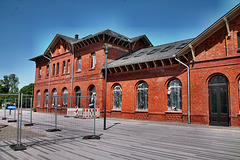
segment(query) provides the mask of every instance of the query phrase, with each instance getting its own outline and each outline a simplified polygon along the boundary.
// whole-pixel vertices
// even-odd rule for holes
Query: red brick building
[[[36,62],[36,66],[35,87],[34,91],[36,95],[65,96],[74,96],[78,95],[85,96],[91,96],[96,95],[96,105],[103,113],[104,99],[104,76],[105,54],[102,48],[105,44],[113,45],[108,54],[107,103],[107,116],[121,118],[148,120],[170,121],[188,123],[195,123],[215,125],[240,126],[240,116],[239,112],[240,102],[240,93],[239,89],[240,83],[240,5],[237,5],[203,32],[195,38],[170,43],[157,46],[153,46],[149,40],[145,35],[133,38],[129,38],[109,30],[107,30],[79,39],[77,35],[73,38],[68,37],[61,35],[56,35],[52,42],[46,50],[43,55],[30,59]],[[63,102],[52,98],[47,101],[43,99],[39,101],[35,100],[34,105],[39,111],[51,110],[53,104],[58,105],[59,109],[66,110],[66,108],[75,106],[84,107],[88,107],[88,102],[82,102],[78,104],[77,100]]]

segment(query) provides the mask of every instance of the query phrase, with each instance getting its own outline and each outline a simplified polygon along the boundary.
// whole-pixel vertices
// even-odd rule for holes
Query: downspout
[[[73,84],[73,80],[74,66],[74,48],[72,43],[71,46],[73,55],[72,64],[72,70],[71,83],[71,93],[70,104],[70,108],[72,108],[72,94]]]
[[[48,92],[48,97],[51,97],[49,96],[50,94],[50,83],[51,69],[51,62],[52,60],[48,57],[47,57],[44,55],[42,56],[50,61],[49,70],[49,80],[48,89],[49,87]],[[47,106],[47,114],[48,112],[49,103]],[[49,100],[48,99],[48,101],[49,101]]]
[[[188,87],[188,124],[192,123],[191,122],[190,117],[190,73],[189,66],[185,64],[178,59],[177,58],[175,55],[175,60],[179,62],[181,64],[187,68],[187,73]]]

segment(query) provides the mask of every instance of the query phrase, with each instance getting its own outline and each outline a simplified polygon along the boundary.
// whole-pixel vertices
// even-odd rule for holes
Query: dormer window
[[[42,71],[41,66],[39,69],[39,79],[41,79]]]
[[[93,53],[91,55],[91,69],[95,69],[96,65],[96,55],[97,54]]]
[[[62,73],[65,74],[66,68],[66,64],[64,60],[63,62],[63,66]]]
[[[59,44],[59,55],[61,52],[61,46]]]
[[[238,52],[240,52],[240,32],[238,32],[237,35],[238,47]]]
[[[67,48],[67,44],[64,45],[64,49],[66,52]]]

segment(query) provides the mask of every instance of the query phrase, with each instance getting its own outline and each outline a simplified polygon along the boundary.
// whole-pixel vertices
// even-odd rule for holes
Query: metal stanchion
[[[4,118],[3,116],[2,120],[6,120],[7,119],[6,116],[6,106],[3,107],[4,111]]]
[[[96,112],[95,114],[96,108],[96,95],[94,98],[94,135],[92,135],[84,136],[83,139],[98,139],[99,141],[100,138],[101,137],[95,134],[95,124]]]
[[[22,96],[24,96],[19,93],[18,98],[18,114],[17,129],[17,144],[15,145],[10,145],[9,147],[15,151],[24,150],[26,150],[26,146],[24,146],[21,142],[21,131],[22,115]],[[21,97],[21,109],[20,106],[20,95]]]
[[[57,128],[57,106],[55,106],[55,128],[53,129],[47,129],[46,132],[52,132],[61,131],[61,130]]]

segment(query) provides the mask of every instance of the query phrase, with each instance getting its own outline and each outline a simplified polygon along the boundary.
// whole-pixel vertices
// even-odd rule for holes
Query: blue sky
[[[195,37],[202,32],[208,27],[240,2],[240,0],[0,0],[0,51],[1,56],[0,63],[0,80],[4,75],[15,74],[19,77],[20,83],[19,88],[34,82],[35,76],[35,63],[28,59],[41,55],[46,49],[53,39],[56,34],[61,34],[72,37],[77,33],[82,37],[99,32],[106,29],[110,29],[130,38],[142,35],[146,35],[154,45],[158,45],[166,43]]]

